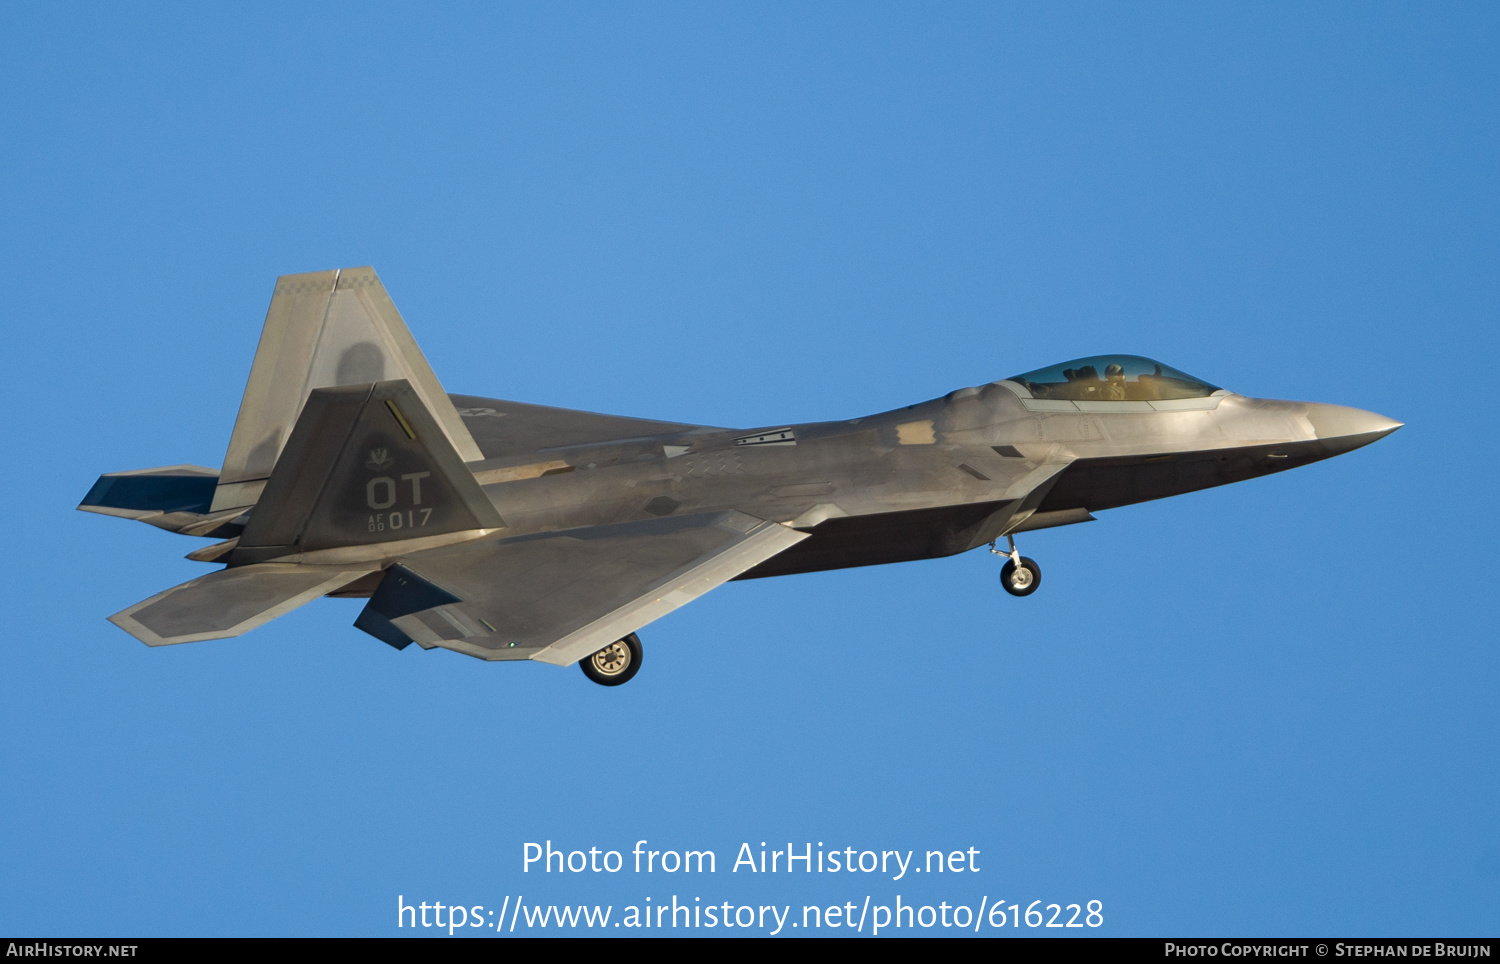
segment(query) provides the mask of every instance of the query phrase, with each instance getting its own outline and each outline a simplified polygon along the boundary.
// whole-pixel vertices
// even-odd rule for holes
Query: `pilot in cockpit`
[[[1126,385],[1124,369],[1119,363],[1111,363],[1105,367],[1105,379],[1106,383],[1100,394],[1101,400],[1112,401],[1122,401],[1126,399]]]

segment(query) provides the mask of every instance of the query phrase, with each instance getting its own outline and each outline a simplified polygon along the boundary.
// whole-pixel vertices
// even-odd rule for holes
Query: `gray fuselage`
[[[732,509],[807,530],[812,537],[740,576],[746,578],[920,559],[959,553],[1016,532],[1086,521],[1096,511],[1262,476],[1347,452],[1387,435],[1401,424],[1370,412],[1335,405],[1257,399],[1221,391],[1205,397],[1160,402],[1035,400],[1017,383],[1005,380],[864,418],[742,430],[694,428],[605,442],[540,448],[470,464],[490,498],[514,534]],[[486,455],[504,447],[507,402],[453,395],[477,444]]]

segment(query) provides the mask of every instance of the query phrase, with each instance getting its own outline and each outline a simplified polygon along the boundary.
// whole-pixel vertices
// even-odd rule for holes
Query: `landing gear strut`
[[[1026,596],[1034,592],[1040,585],[1041,575],[1039,565],[1031,559],[1020,555],[1011,536],[1006,536],[1009,548],[1009,552],[996,549],[994,541],[990,545],[990,551],[996,555],[1007,556],[1008,560],[1000,571],[1000,581],[1003,588],[1009,593],[1015,596]]]
[[[639,638],[634,632],[608,645],[579,661],[582,671],[591,681],[606,686],[617,686],[630,680],[639,670],[642,659],[642,648]]]

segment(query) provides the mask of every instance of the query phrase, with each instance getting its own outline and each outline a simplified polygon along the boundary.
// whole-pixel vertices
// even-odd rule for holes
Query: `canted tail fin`
[[[409,381],[400,380],[313,390],[229,560],[232,567],[324,550],[346,549],[417,539],[422,546],[454,541],[454,533],[479,535],[506,525]],[[379,551],[351,554],[377,558]]]
[[[505,525],[409,381],[401,380],[312,390],[242,534],[212,559],[230,566],[165,591],[109,617],[113,623],[151,646],[237,636],[316,598],[380,571],[386,562],[383,544],[404,540],[406,548],[435,546],[484,535]],[[113,498],[112,489],[122,484],[106,477],[100,505],[139,499],[129,486],[120,498]],[[168,489],[159,486],[143,490],[153,497]]]
[[[372,268],[364,267],[282,276],[278,280],[212,503],[214,512],[256,504],[311,392],[317,389],[405,379],[461,462],[476,461],[483,457]]]

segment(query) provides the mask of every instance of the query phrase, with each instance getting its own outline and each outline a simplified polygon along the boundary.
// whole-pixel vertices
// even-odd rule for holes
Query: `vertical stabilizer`
[[[259,497],[310,393],[315,389],[405,379],[434,418],[462,461],[477,461],[483,457],[372,268],[362,267],[284,276],[278,280],[212,504],[213,511],[253,505]]]
[[[231,567],[287,558],[310,552],[416,540],[425,545],[446,544],[454,533],[478,536],[506,525],[474,476],[457,455],[411,385],[405,380],[313,390],[277,465],[229,560]]]

